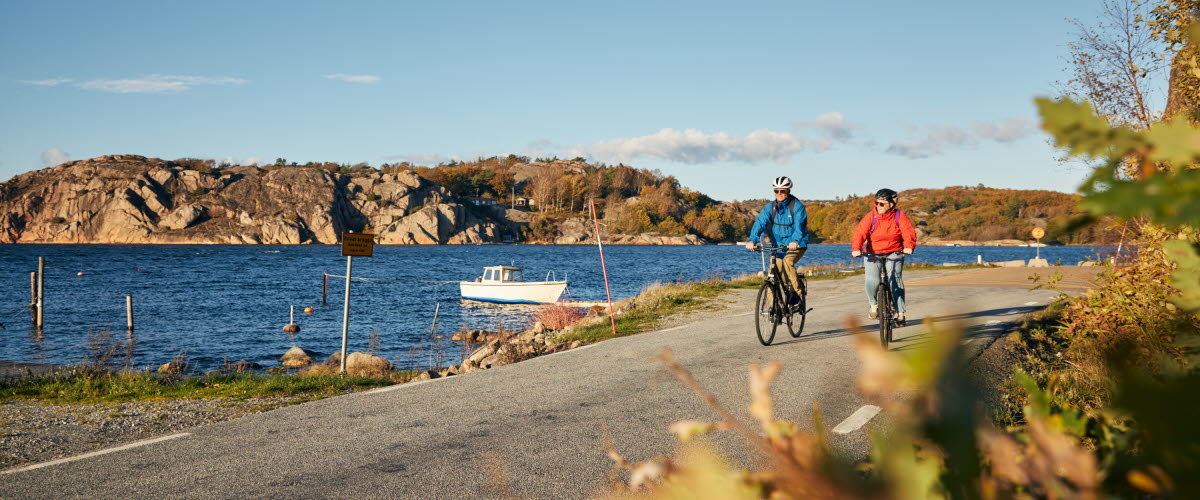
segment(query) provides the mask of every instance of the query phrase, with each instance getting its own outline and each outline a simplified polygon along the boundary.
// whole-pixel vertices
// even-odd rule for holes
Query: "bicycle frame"
[[[756,250],[760,252],[764,279],[756,300],[755,326],[760,342],[764,345],[770,345],[779,324],[786,323],[792,337],[799,337],[803,329],[807,312],[806,303],[806,288],[803,276],[799,276],[800,290],[793,290],[776,272],[775,267],[776,256],[774,251],[784,249],[784,247],[760,247]],[[799,294],[799,303],[794,306],[786,299],[786,293]],[[768,305],[766,293],[770,295]],[[768,258],[767,253],[772,254]]]
[[[903,252],[891,252],[884,254],[868,253],[864,252],[863,256],[868,258],[873,257],[879,261],[879,283],[876,288],[877,308],[879,323],[881,344],[886,349],[891,339],[892,330],[896,325],[897,307],[895,303],[890,276],[887,270],[888,257],[899,254]]]

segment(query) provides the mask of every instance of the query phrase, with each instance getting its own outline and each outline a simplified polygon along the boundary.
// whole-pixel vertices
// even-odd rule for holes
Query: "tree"
[[[1113,125],[1127,125],[1137,129],[1146,129],[1162,115],[1148,106],[1150,87],[1148,80],[1159,76],[1164,67],[1149,24],[1144,21],[1145,6],[1136,0],[1102,0],[1099,22],[1094,26],[1087,26],[1077,19],[1070,21],[1077,28],[1077,40],[1068,44],[1073,75],[1066,83],[1066,94],[1072,97],[1085,99]]]
[[[1194,44],[1188,43],[1189,32],[1196,21],[1200,3],[1196,0],[1166,0],[1152,9],[1152,18],[1148,22],[1153,37],[1165,44],[1167,54],[1172,54],[1169,74],[1167,103],[1163,114],[1166,119],[1181,115],[1194,124],[1200,121],[1200,59],[1200,53]]]

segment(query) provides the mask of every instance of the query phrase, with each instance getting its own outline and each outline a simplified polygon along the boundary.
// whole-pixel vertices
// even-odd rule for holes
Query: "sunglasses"
[[[790,192],[786,189],[777,189],[773,191],[778,194],[781,193],[785,194]]]
[[[880,202],[878,201],[874,204],[877,206],[886,206],[890,205],[890,202]]]

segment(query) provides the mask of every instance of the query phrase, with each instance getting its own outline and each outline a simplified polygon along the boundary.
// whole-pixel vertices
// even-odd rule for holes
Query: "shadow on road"
[[[982,338],[992,338],[1000,336],[1022,317],[1027,314],[1044,308],[1040,306],[1026,306],[941,316],[935,316],[931,318],[934,322],[941,322],[961,320],[977,317],[1001,317],[1003,320],[995,320],[982,324],[963,327],[963,341],[969,341]],[[892,349],[898,351],[912,350],[920,347],[932,340],[930,333],[926,330],[914,335],[896,338],[895,333],[902,333],[906,329],[900,329],[895,332],[892,345],[900,344]],[[924,319],[914,320],[923,323]]]
[[[1003,333],[1014,320],[1044,307],[1043,305],[1003,308],[922,318],[909,318],[907,327],[895,330],[893,344],[905,344],[893,350],[906,350],[913,349],[929,341],[928,332],[896,338],[896,334],[912,330],[922,325],[927,318],[935,322],[959,321],[980,317],[1000,317],[1004,320],[966,327],[964,331],[964,339],[969,341],[974,339],[997,336]],[[771,346],[783,345],[829,339],[853,335],[855,332],[842,328],[804,334],[798,338],[787,338],[773,342]],[[878,322],[862,326],[866,331],[873,332],[878,330]],[[776,334],[777,340],[780,334],[787,335],[785,330]]]

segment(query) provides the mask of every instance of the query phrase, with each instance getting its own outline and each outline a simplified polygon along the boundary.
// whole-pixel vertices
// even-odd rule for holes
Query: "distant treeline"
[[[516,198],[528,199],[532,219],[522,236],[526,240],[550,240],[560,222],[570,217],[589,216],[588,200],[593,198],[610,234],[662,233],[669,235],[693,234],[712,242],[732,242],[745,240],[754,218],[767,200],[719,202],[700,192],[681,186],[678,179],[655,170],[640,169],[622,164],[588,163],[582,157],[568,160],[511,155],[481,158],[468,162],[453,161],[432,166],[419,166],[408,162],[386,163],[377,168],[364,164],[341,164],[329,162],[294,163],[281,158],[267,168],[289,166],[309,167],[352,174],[361,172],[411,170],[424,178],[442,185],[457,196],[493,198],[504,204]],[[1079,195],[1048,191],[987,188],[981,185],[973,187],[957,186],[938,189],[911,189],[900,193],[900,206],[911,218],[924,239],[984,241],[1009,239],[1030,240],[1030,229],[1041,226],[1047,232],[1042,242],[1069,244],[1116,244],[1122,237],[1122,228],[1112,228],[1110,222],[1087,220],[1077,208]],[[872,208],[872,196],[854,196],[830,201],[806,201],[813,242],[848,243],[856,222]],[[218,169],[229,166],[186,157],[175,162],[196,169]]]
[[[1052,191],[986,188],[981,185],[974,187],[957,186],[938,189],[913,189],[900,192],[899,206],[926,237],[947,240],[985,241],[1010,239],[1032,240],[1030,233],[1034,227],[1045,228],[1043,242],[1067,244],[1115,244],[1122,238],[1122,228],[1113,228],[1111,220],[1089,220],[1077,207],[1080,196]],[[810,229],[821,239],[830,242],[848,242],[856,223],[872,209],[873,196],[862,196],[831,202],[808,202]]]

